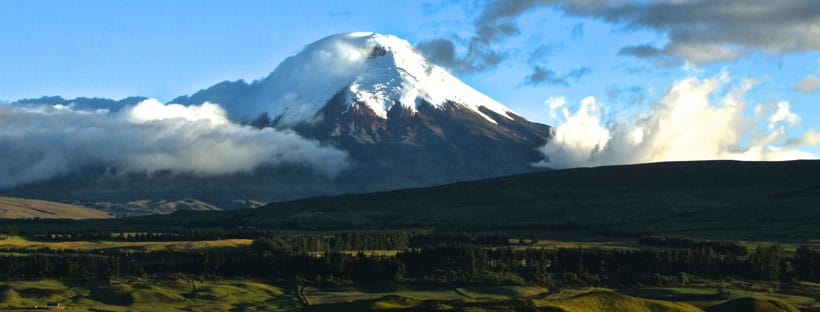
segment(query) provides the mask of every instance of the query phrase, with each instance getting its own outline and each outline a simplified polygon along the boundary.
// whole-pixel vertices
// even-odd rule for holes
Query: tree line
[[[25,253],[0,253],[0,280],[11,280],[47,278],[77,280],[96,280],[119,276],[156,276],[181,274],[208,277],[241,277],[285,280],[300,284],[362,285],[407,283],[488,285],[511,284],[538,284],[552,286],[609,286],[650,285],[665,286],[684,282],[686,276],[693,275],[708,278],[780,281],[799,280],[820,282],[820,250],[808,247],[799,247],[792,257],[777,245],[759,247],[745,256],[717,251],[708,245],[669,249],[619,250],[572,248],[567,249],[479,245],[463,237],[453,242],[450,235],[442,235],[437,239],[427,237],[423,244],[412,247],[414,234],[408,233],[379,236],[371,234],[357,234],[330,244],[336,237],[309,236],[301,237],[262,237],[246,248],[197,251],[167,251],[139,252],[124,250],[94,250],[90,251],[54,250],[38,250]],[[351,254],[337,251],[353,246],[387,246],[406,242],[410,248],[390,256],[363,253]],[[491,239],[490,235],[477,240]],[[324,248],[328,251],[310,251]]]
[[[710,248],[716,252],[723,254],[742,256],[749,254],[747,248],[738,242],[721,240],[705,240],[682,237],[670,237],[656,236],[641,236],[638,241],[638,244],[648,246],[697,249],[698,248]]]

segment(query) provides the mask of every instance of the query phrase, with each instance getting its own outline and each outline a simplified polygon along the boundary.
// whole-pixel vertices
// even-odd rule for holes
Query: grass
[[[770,299],[763,299],[746,297],[729,301],[706,309],[707,312],[731,312],[735,311],[758,312],[799,312],[799,310],[792,306],[781,301]]]
[[[452,288],[420,288],[416,289],[412,288],[408,289],[397,290],[374,288],[342,288],[320,289],[309,287],[304,290],[306,296],[312,305],[334,304],[341,303],[365,300],[374,300],[386,296],[391,296],[395,295],[404,297],[419,298],[425,300],[446,300],[465,299],[465,296],[461,294]]]
[[[387,296],[397,296],[411,298],[416,298],[420,300],[450,301],[455,300],[508,300],[546,296],[548,289],[538,286],[493,286],[491,287],[460,287],[456,288],[442,287],[406,288],[398,290],[385,288],[338,288],[320,289],[312,287],[305,288],[304,293],[312,305],[320,305],[344,303],[365,300],[374,300]]]
[[[231,239],[207,241],[160,242],[136,242],[114,241],[77,241],[55,242],[47,242],[31,241],[21,237],[7,237],[9,238],[0,240],[0,248],[40,249],[65,250],[88,250],[111,249],[122,249],[147,252],[156,251],[186,251],[221,248],[233,248],[249,246],[253,241],[249,239]]]
[[[670,311],[674,312],[717,311],[783,312],[797,311],[793,305],[811,304],[814,299],[802,297],[733,289],[727,290],[732,296],[699,306],[679,299],[689,296],[710,296],[719,293],[715,288],[649,288],[613,291],[599,288],[569,289],[553,292],[539,286],[499,286],[489,287],[382,289],[375,288],[369,289],[340,288],[324,289],[306,288],[305,293],[311,303],[310,311],[420,311],[443,310],[466,311],[523,311],[534,306],[542,311],[582,312],[587,311]],[[0,282],[0,310],[30,309],[48,302],[60,302],[72,311],[291,311],[301,309],[298,299],[276,286],[253,280],[197,280],[180,278],[176,279],[118,279],[90,282],[66,282],[49,280]]]
[[[756,302],[755,306],[767,307],[774,306],[783,310],[771,310],[767,308],[759,310],[736,310],[740,311],[775,311],[779,312],[794,311],[795,306],[810,307],[814,302],[813,298],[737,289],[720,290],[713,288],[681,287],[677,288],[645,288],[613,290],[602,288],[564,289],[553,291],[537,286],[498,286],[492,287],[429,288],[395,290],[381,289],[334,288],[326,289],[306,288],[305,293],[311,304],[311,311],[426,311],[439,309],[461,311],[525,311],[527,306],[538,308],[543,311],[561,311],[572,312],[595,311],[699,311],[737,300],[742,303],[750,300]]]
[[[731,295],[731,299],[743,298],[747,297],[764,300],[769,300],[782,301],[793,305],[804,306],[811,306],[817,303],[816,299],[808,297],[802,296],[784,294],[761,291],[754,291],[738,289],[727,290]]]
[[[684,303],[637,298],[613,292],[601,291],[596,291],[570,298],[553,300],[533,300],[534,305],[539,308],[549,308],[560,309],[560,311],[573,312],[591,311],[634,312],[647,311],[645,312],[665,311],[694,312],[702,310],[692,305]]]
[[[596,311],[641,311],[703,312],[700,308],[684,303],[671,302],[647,299],[636,298],[608,291],[595,291],[560,299],[528,299],[504,297],[475,299],[446,297],[436,299],[426,296],[413,296],[398,293],[386,294],[367,299],[358,299],[346,302],[324,303],[311,306],[311,311],[424,311],[443,310],[466,311],[532,311],[533,307],[543,311],[589,312]],[[531,290],[525,290],[522,294],[528,294]]]
[[[111,215],[104,211],[80,206],[41,200],[0,196],[0,218],[7,219],[24,219],[39,218],[52,219],[56,218],[63,219],[96,219],[111,218]]]
[[[621,289],[620,292],[637,297],[662,300],[681,301],[687,302],[702,308],[713,306],[731,300],[746,298],[758,299],[764,301],[772,301],[783,302],[794,306],[805,307],[816,306],[817,300],[809,296],[777,293],[763,290],[757,290],[729,288],[719,290],[715,288],[707,288],[690,287],[688,288],[649,288]],[[809,286],[796,286],[804,288]]]
[[[556,240],[539,240],[532,246],[519,246],[525,248],[548,248],[571,249],[583,248],[588,249],[615,250],[637,250],[643,248],[643,247],[637,244],[636,240],[616,240],[601,238],[601,240],[586,240],[582,241]]]
[[[30,281],[0,283],[0,310],[31,308],[44,305],[48,302],[62,302],[70,311],[291,311],[299,308],[298,300],[294,297],[286,294],[281,288],[256,281],[240,280],[211,280],[203,281],[181,280],[118,280],[78,283],[73,283],[50,280]]]
[[[422,301],[412,297],[403,296],[399,295],[388,295],[384,296],[373,302],[371,309],[374,310],[405,309],[418,306]]]
[[[344,250],[342,251],[337,251],[337,253],[348,255],[356,255],[360,253],[360,252],[366,256],[384,256],[389,257],[396,256],[400,252],[404,250]],[[321,257],[326,253],[322,251],[315,251],[313,252],[309,252],[309,254],[315,257]]]
[[[549,294],[549,289],[537,286],[498,286],[496,287],[473,287],[455,288],[456,292],[466,297],[473,299],[484,299],[507,300],[526,298],[540,298]]]
[[[779,245],[783,250],[784,256],[793,256],[797,248],[801,246],[808,246],[814,248],[820,248],[820,241],[816,240],[804,240],[795,243],[785,242],[778,242],[756,241],[736,241],[740,244],[748,249],[749,253],[754,252],[757,247],[767,247],[773,245]]]

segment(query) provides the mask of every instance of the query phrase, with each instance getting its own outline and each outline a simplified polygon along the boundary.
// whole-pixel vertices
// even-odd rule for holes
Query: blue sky
[[[745,77],[759,80],[743,99],[753,106],[786,101],[801,120],[787,129],[789,137],[797,137],[811,129],[820,129],[820,105],[816,88],[797,92],[795,86],[808,77],[820,75],[819,40],[810,25],[819,30],[818,5],[810,1],[782,1],[759,16],[747,11],[729,12],[715,18],[708,1],[681,1],[676,10],[695,12],[692,23],[677,16],[667,16],[658,12],[670,12],[667,1],[638,1],[636,5],[621,7],[634,11],[620,16],[595,1],[502,1],[482,2],[458,1],[446,4],[421,1],[151,1],[0,1],[0,93],[4,101],[52,95],[120,98],[135,95],[153,97],[163,101],[199,90],[224,80],[264,78],[283,59],[299,51],[303,46],[330,34],[355,31],[369,31],[397,35],[416,45],[440,38],[454,44],[456,56],[465,62],[471,41],[482,44],[476,53],[492,52],[502,56],[498,63],[475,70],[453,70],[461,79],[532,120],[556,125],[562,121],[550,115],[546,100],[562,96],[570,109],[576,109],[584,98],[591,96],[608,105],[607,115],[613,118],[651,106],[676,82],[689,77],[704,79],[727,72],[730,80],[723,88],[738,86]],[[525,83],[536,67],[555,78]],[[643,55],[629,54],[624,47],[648,46]],[[818,155],[817,144],[802,147]],[[749,1],[746,6],[767,5],[762,1]],[[481,33],[488,28],[494,36]],[[796,11],[806,13],[792,18]],[[698,31],[698,27],[715,28]]]

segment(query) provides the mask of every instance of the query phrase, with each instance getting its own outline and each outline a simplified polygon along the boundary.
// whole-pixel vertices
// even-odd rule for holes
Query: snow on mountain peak
[[[262,89],[250,103],[233,109],[233,116],[242,119],[252,118],[266,111],[272,116],[282,116],[281,122],[288,124],[308,120],[317,112],[335,95],[341,91],[345,92],[347,106],[364,105],[381,118],[387,118],[387,113],[396,103],[415,113],[422,100],[439,109],[451,102],[474,111],[489,121],[496,122],[478,109],[482,107],[509,118],[510,109],[465,84],[441,67],[430,63],[406,41],[395,36],[364,32],[356,32],[329,36],[307,46],[301,51],[282,62],[271,75],[260,82]]]

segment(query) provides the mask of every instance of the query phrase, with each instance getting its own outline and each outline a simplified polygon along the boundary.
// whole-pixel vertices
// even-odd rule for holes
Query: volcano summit
[[[135,201],[153,201],[194,200],[225,208],[245,207],[252,203],[292,199],[308,196],[416,187],[514,174],[538,170],[533,165],[544,157],[535,149],[547,143],[551,127],[528,121],[508,108],[462,82],[443,68],[429,62],[406,41],[394,36],[371,33],[348,33],[330,36],[308,45],[300,52],[286,59],[268,77],[249,83],[240,80],[223,82],[188,96],[179,97],[170,102],[190,106],[213,102],[221,107],[231,122],[298,135],[325,146],[341,150],[349,156],[346,169],[332,176],[314,172],[310,167],[294,162],[272,166],[259,166],[250,172],[217,175],[161,174],[110,176],[110,169],[67,174],[48,181],[24,185],[3,192],[9,194],[44,197],[54,200],[77,201],[93,206],[97,203],[129,203]],[[65,100],[56,104],[53,97],[39,104],[81,108],[88,99]],[[122,107],[110,106],[111,111],[127,109]],[[38,100],[27,100],[24,105],[32,105]]]

